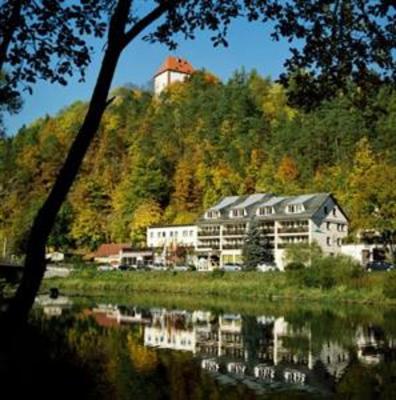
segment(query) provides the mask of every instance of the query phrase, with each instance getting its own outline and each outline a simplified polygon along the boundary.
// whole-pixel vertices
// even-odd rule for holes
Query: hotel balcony
[[[216,243],[210,242],[202,242],[198,244],[197,248],[200,249],[211,249],[218,250],[220,247],[220,245],[217,241]]]
[[[301,224],[303,225],[285,226],[281,226],[278,230],[278,234],[288,234],[293,233],[291,234],[307,233],[309,232],[309,228],[308,224]]]
[[[283,240],[278,243],[278,249],[284,249],[291,245],[304,243],[308,243],[308,236],[302,236],[304,237],[300,237],[296,238],[297,237],[290,238],[290,240]],[[295,240],[296,239],[298,240]]]
[[[226,250],[235,250],[233,249],[237,250],[242,248],[243,247],[243,243],[236,243],[234,244],[228,243],[224,244],[223,244],[222,248]]]
[[[198,237],[218,237],[220,234],[220,230],[215,230],[211,231],[207,230],[200,230],[202,231],[198,231]]]
[[[265,235],[273,235],[275,234],[274,229],[274,228],[270,229],[259,229],[260,234]]]
[[[223,236],[243,236],[247,234],[247,233],[246,229],[227,229],[223,231]]]

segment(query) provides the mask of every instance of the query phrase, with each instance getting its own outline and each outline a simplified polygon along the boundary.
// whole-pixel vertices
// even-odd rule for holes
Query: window
[[[291,204],[287,206],[286,212],[289,213],[299,213],[305,210],[303,204]]]
[[[189,235],[190,236],[192,237],[193,235],[193,230],[190,230]]]
[[[183,230],[183,237],[186,237],[188,234],[189,233],[185,230]]]
[[[173,231],[170,231],[170,237],[173,237]]]
[[[153,238],[154,236],[154,232],[150,232],[150,238]]]
[[[166,232],[164,232],[166,231],[162,232],[162,236],[165,237],[166,237]]]
[[[337,244],[340,248],[342,244],[342,239],[341,238],[337,238]]]
[[[329,222],[327,222],[326,225],[327,230],[330,230],[331,228],[331,223]]]
[[[230,213],[230,217],[233,218],[243,217],[245,214],[245,209],[232,209]]]
[[[258,210],[258,214],[259,216],[270,215],[275,213],[274,207],[268,206],[264,206],[266,207],[260,207]]]
[[[218,218],[220,215],[219,211],[213,210],[209,210],[206,214],[206,218],[211,219]]]
[[[333,211],[333,216],[337,216],[337,210],[335,206],[332,211]]]
[[[330,246],[331,246],[331,238],[329,237],[327,237],[326,240],[327,245]]]
[[[328,213],[328,208],[326,205],[324,208],[324,214],[327,215]]]

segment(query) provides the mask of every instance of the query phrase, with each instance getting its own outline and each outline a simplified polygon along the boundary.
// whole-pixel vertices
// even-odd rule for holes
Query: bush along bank
[[[158,294],[162,293],[175,294],[218,296],[231,299],[246,299],[265,300],[278,298],[369,303],[379,303],[396,304],[396,271],[388,272],[365,272],[359,265],[344,257],[321,257],[314,261],[308,266],[302,263],[298,266],[295,262],[293,268],[288,267],[285,272],[203,272],[179,272],[163,271],[159,272],[145,271],[98,271],[94,266],[76,270],[66,278],[53,278],[44,280],[42,286],[43,292],[55,286],[62,291],[77,294],[87,294],[104,295],[120,293],[149,293]]]

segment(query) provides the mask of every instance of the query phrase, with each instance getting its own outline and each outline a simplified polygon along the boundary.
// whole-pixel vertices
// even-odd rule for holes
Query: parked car
[[[394,265],[388,262],[384,261],[372,261],[367,264],[367,270],[370,271],[389,271],[394,269],[395,267]]]
[[[177,265],[179,266],[174,266],[173,270],[178,272],[182,272],[190,270],[189,269],[189,267],[185,265]]]
[[[130,270],[132,266],[125,264],[120,264],[118,267],[119,270],[124,271]]]
[[[241,271],[242,269],[240,265],[238,264],[226,263],[228,264],[224,264],[222,268],[225,271],[230,272]]]
[[[105,264],[103,265],[99,265],[97,268],[98,271],[110,271],[116,269],[110,264]]]
[[[156,271],[163,271],[167,269],[165,265],[161,264],[153,264],[148,266],[151,270]]]
[[[274,271],[278,271],[278,269],[274,263],[265,263],[257,265],[256,269],[259,271],[264,272]]]

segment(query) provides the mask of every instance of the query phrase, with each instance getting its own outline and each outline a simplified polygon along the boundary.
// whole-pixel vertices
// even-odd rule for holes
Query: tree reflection
[[[141,308],[130,306],[109,305],[64,310],[61,317],[42,311],[36,311],[29,334],[15,342],[12,351],[8,348],[8,357],[12,359],[12,367],[5,376],[13,377],[13,388],[26,384],[41,398],[51,397],[61,398],[130,399],[247,399],[265,398],[279,399],[336,397],[340,399],[393,398],[396,387],[395,325],[386,318],[394,318],[394,313],[389,310],[373,319],[371,313],[336,313],[327,309],[307,310],[290,308],[282,317],[273,315],[246,315],[207,311],[168,310],[161,308]],[[46,388],[39,386],[39,374],[52,379]]]

